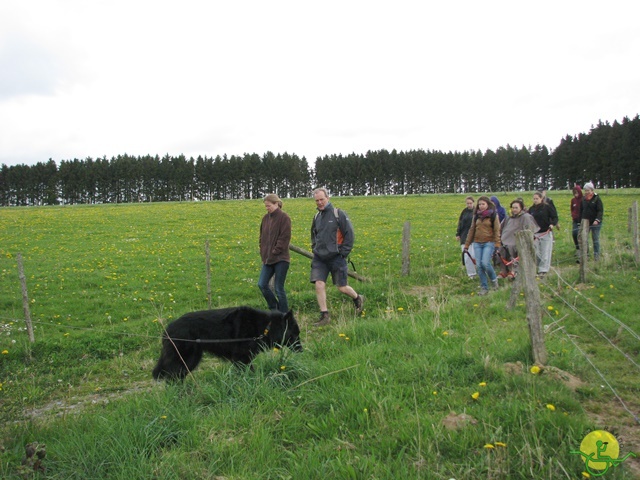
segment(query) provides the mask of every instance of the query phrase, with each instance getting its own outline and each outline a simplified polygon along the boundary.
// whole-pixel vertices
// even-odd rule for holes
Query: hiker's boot
[[[329,324],[330,322],[330,316],[328,311],[324,311],[326,312],[321,312],[319,320],[313,324],[316,327],[325,326]]]
[[[359,295],[353,300],[354,303],[356,316],[362,316],[363,311],[364,311],[363,307],[364,303],[364,297],[365,296]]]
[[[499,288],[499,283],[497,278],[493,280],[492,281],[492,287],[494,290],[498,290]]]

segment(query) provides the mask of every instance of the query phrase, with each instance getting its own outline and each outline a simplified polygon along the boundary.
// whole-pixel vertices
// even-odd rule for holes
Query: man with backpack
[[[353,247],[354,241],[354,234],[353,227],[349,218],[345,212],[336,208],[330,203],[328,191],[324,188],[317,188],[313,193],[318,212],[314,217],[311,228],[311,241],[313,256],[311,267],[310,281],[315,284],[316,296],[320,311],[320,318],[313,326],[322,326],[330,324],[330,315],[327,307],[326,288],[326,282],[331,272],[333,282],[341,293],[349,297],[353,300],[357,316],[363,313],[364,298],[348,285],[348,273],[347,258]]]

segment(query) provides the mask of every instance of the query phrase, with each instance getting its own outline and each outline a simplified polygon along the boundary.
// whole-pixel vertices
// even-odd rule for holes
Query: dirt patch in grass
[[[91,394],[82,396],[75,396],[52,401],[40,407],[31,409],[27,409],[22,412],[22,417],[16,421],[45,419],[48,417],[59,417],[71,414],[78,414],[83,412],[88,406],[97,405],[108,405],[111,401],[121,399],[131,394],[150,391],[153,387],[152,381],[144,381],[133,385],[127,389],[114,392],[107,392],[97,391]]]

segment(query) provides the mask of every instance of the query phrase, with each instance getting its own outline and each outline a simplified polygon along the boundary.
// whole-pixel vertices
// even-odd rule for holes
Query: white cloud
[[[214,155],[289,151],[314,161],[317,155],[391,149],[483,150],[511,144],[556,146],[564,135],[586,131],[600,119],[611,121],[640,113],[640,67],[635,54],[640,48],[640,32],[635,25],[640,7],[627,1],[597,2],[489,2],[351,1],[311,3],[296,1],[153,1],[3,0],[0,11],[0,163],[34,163],[40,161],[131,154]]]

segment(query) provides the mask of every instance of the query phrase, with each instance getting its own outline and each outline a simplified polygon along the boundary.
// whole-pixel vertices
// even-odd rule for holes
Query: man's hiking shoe
[[[321,312],[319,320],[313,324],[316,327],[325,326],[329,324],[330,322],[330,316],[328,311],[326,312]]]
[[[363,312],[364,298],[364,296],[360,295],[359,295],[354,299],[353,300],[357,316],[361,316]]]
[[[492,281],[492,288],[496,290],[500,289],[499,288],[499,283],[497,277],[496,279]]]

